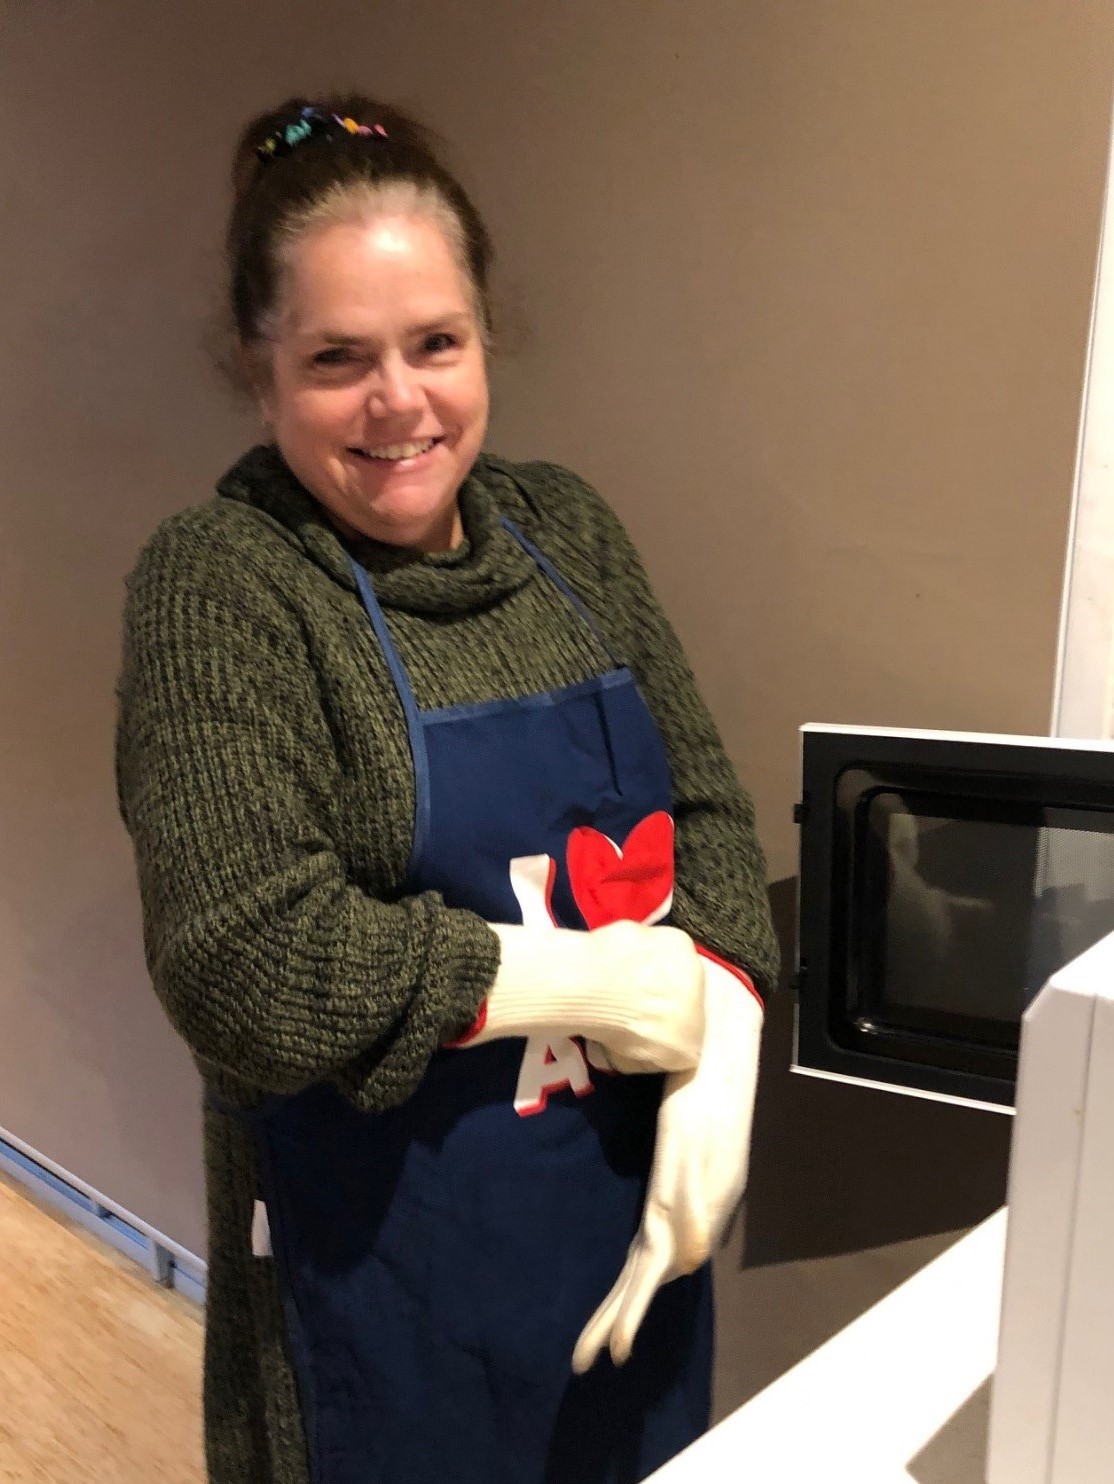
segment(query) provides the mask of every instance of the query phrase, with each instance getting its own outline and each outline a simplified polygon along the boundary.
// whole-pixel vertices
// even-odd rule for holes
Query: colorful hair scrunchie
[[[300,144],[312,137],[341,137],[341,131],[348,136],[369,136],[387,138],[387,130],[380,124],[369,126],[358,122],[350,117],[327,113],[309,104],[302,109],[297,120],[270,134],[256,149],[257,156],[265,163],[288,154]]]

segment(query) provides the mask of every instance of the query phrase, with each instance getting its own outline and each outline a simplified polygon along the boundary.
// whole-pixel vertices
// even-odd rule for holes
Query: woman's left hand
[[[700,1061],[695,1069],[668,1076],[658,1118],[654,1158],[642,1221],[618,1281],[581,1334],[573,1355],[573,1370],[578,1374],[589,1370],[606,1344],[616,1365],[627,1361],[636,1333],[657,1290],[667,1281],[697,1269],[713,1254],[743,1194],[746,1182],[763,1015],[761,1003],[731,971],[704,957],[706,1026]]]

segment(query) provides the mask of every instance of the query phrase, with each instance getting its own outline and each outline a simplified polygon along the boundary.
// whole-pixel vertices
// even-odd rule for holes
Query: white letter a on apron
[[[518,1080],[514,1104],[515,1110],[521,1117],[543,1112],[551,1094],[569,1087],[578,1097],[594,1091],[585,1058],[577,1043],[566,1037],[551,1041],[536,1036],[527,1040]],[[550,904],[557,863],[546,854],[513,858],[510,863],[510,883],[520,908],[524,925],[538,927],[557,927]]]

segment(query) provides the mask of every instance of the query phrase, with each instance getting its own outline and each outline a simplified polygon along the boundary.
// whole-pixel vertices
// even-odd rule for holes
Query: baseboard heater
[[[0,1170],[33,1192],[37,1197],[136,1262],[160,1286],[171,1288],[203,1307],[205,1300],[207,1266],[204,1260],[187,1251],[27,1145],[5,1130],[0,1128]]]

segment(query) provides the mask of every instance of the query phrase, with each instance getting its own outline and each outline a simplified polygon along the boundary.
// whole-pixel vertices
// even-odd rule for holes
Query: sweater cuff
[[[460,1036],[445,1043],[444,1049],[456,1049],[466,1046],[482,1033],[486,1025],[488,1014],[488,1002],[485,998],[472,1025]]]
[[[694,943],[698,956],[706,958],[730,973],[747,989],[757,1002],[760,1008],[764,1011],[765,1007],[764,1001],[758,992],[753,981],[747,973],[700,943]]]

